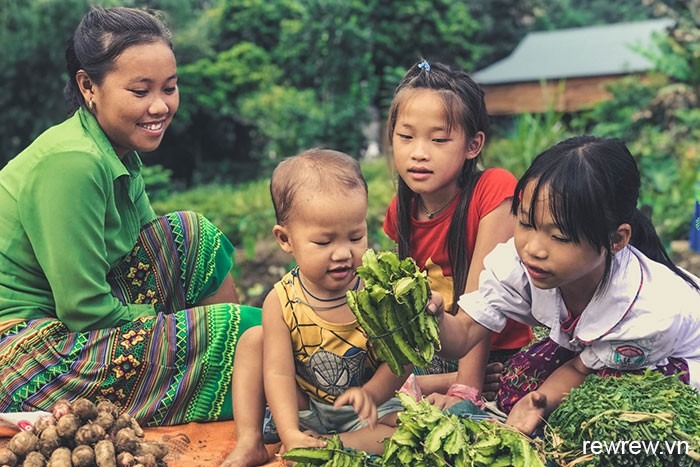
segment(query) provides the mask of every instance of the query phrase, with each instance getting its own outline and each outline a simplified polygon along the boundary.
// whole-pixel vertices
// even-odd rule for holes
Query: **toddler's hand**
[[[318,437],[313,436],[312,432],[303,432],[299,430],[288,430],[286,433],[279,433],[283,443],[283,445],[280,450],[280,454],[294,448],[322,448],[326,446],[326,442]]]
[[[370,428],[375,428],[377,421],[377,406],[372,398],[362,387],[352,387],[335,399],[334,408],[339,408],[346,405],[352,405],[360,420],[367,422]]]

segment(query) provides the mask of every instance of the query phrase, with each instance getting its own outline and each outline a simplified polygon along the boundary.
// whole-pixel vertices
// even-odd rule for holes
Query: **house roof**
[[[625,74],[649,70],[652,66],[650,61],[634,50],[638,47],[649,47],[654,33],[666,31],[674,22],[669,19],[658,19],[653,20],[528,33],[525,37],[508,57],[472,74],[473,79],[483,85],[509,83],[578,77]]]

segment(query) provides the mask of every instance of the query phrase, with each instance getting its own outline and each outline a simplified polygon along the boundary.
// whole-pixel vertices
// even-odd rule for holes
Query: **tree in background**
[[[633,21],[649,19],[655,16],[653,10],[646,4],[646,0],[618,0],[614,1],[606,0],[530,0],[536,3],[533,9],[534,13],[533,27],[537,30],[549,30]]]
[[[611,87],[613,99],[600,105],[586,117],[591,125],[591,131],[602,136],[620,137],[628,141],[633,154],[637,155],[642,177],[642,203],[649,207],[660,235],[665,240],[685,238],[694,204],[694,187],[700,163],[700,0],[645,0],[657,15],[674,19],[676,23],[668,34],[656,37],[657,50],[641,51],[654,63],[656,72],[647,83],[634,79],[627,79]]]
[[[316,145],[330,146],[358,156],[364,152],[366,124],[373,118],[382,123],[394,88],[407,67],[423,57],[471,70],[512,49],[527,31],[536,25],[553,27],[578,15],[591,21],[611,20],[613,9],[601,0],[574,2],[570,0],[408,0],[400,2],[373,0],[97,0],[102,5],[146,6],[162,11],[173,32],[178,62],[182,105],[158,152],[144,156],[148,164],[160,163],[189,184],[215,180],[231,182],[264,177],[279,158]],[[46,128],[67,116],[61,93],[64,82],[63,47],[88,5],[88,0],[0,0],[0,80],[4,89],[0,94],[0,167]],[[634,13],[638,0],[614,2],[621,20]]]
[[[63,120],[69,112],[63,98],[63,89],[65,82],[64,46],[88,5],[87,0],[67,0],[59,2],[27,2],[19,0],[0,0],[0,110],[0,167],[19,152],[34,138],[51,125]]]

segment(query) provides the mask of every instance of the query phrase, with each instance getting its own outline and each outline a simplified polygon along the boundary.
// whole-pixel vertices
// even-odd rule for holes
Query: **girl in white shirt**
[[[681,380],[700,388],[700,296],[697,278],[677,267],[666,253],[650,221],[637,207],[641,178],[633,156],[620,140],[581,136],[563,141],[538,156],[516,186],[512,209],[518,220],[512,240],[496,247],[486,258],[479,289],[460,298],[459,307],[466,312],[455,315],[440,313],[443,354],[460,356],[481,340],[502,329],[507,318],[550,329],[549,337],[513,357],[502,380],[499,401],[501,408],[509,413],[508,423],[529,434],[558,406],[565,394],[582,383],[588,374],[611,375],[653,367],[666,374],[681,373]],[[439,307],[442,298],[437,295],[430,307]]]

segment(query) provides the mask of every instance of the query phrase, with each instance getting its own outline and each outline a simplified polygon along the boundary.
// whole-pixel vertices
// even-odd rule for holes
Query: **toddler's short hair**
[[[344,193],[351,190],[362,189],[367,196],[368,191],[367,186],[358,161],[345,153],[333,150],[320,148],[312,148],[294,156],[282,160],[275,169],[271,177],[270,190],[275,212],[277,224],[283,225],[289,222],[293,214],[295,198],[301,188],[316,192],[335,193]]]

